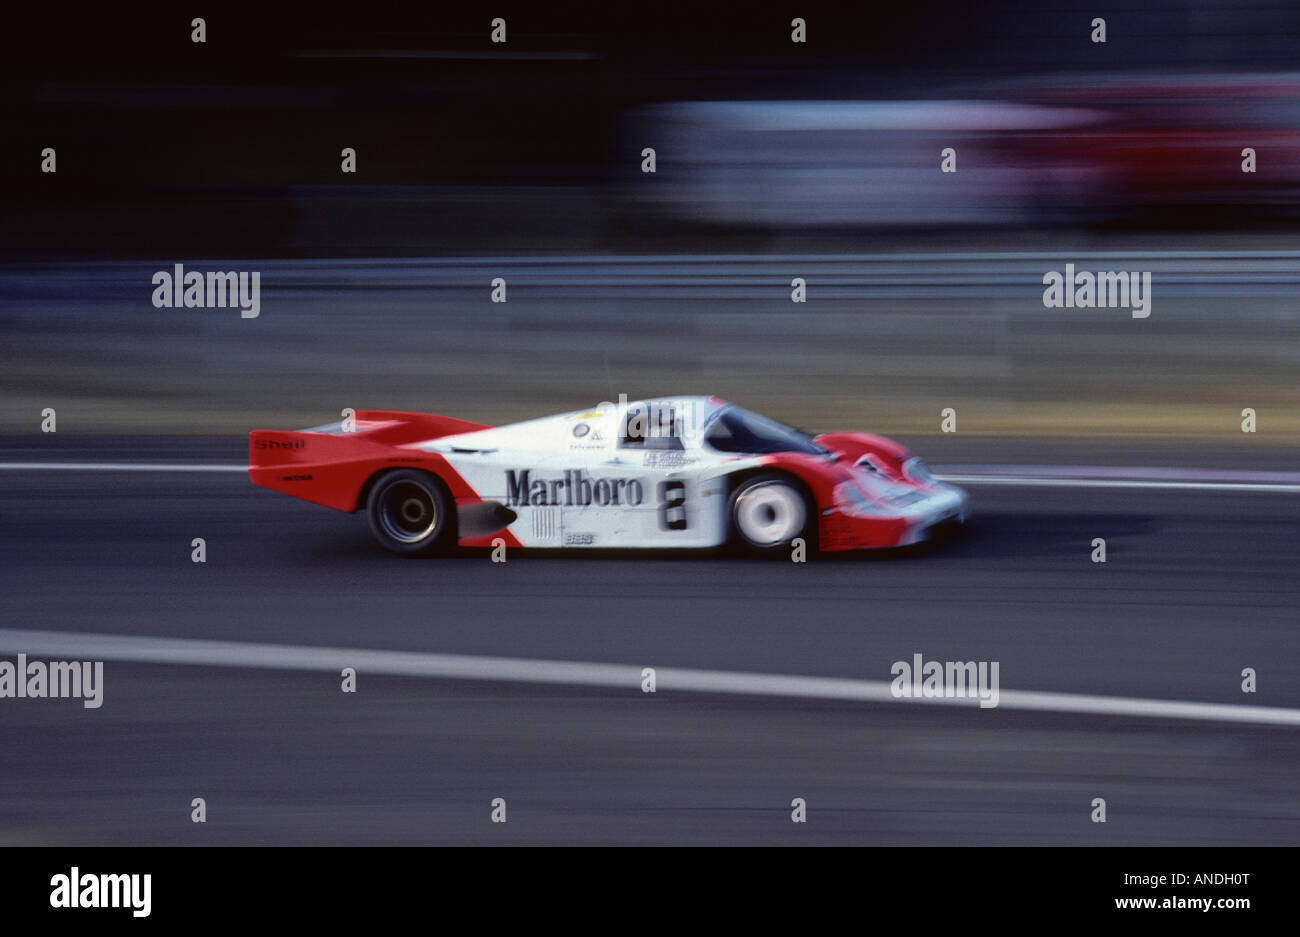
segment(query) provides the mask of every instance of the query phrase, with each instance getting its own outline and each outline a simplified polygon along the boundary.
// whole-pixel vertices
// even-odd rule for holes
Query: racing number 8
[[[660,483],[658,491],[661,504],[661,525],[668,530],[685,530],[687,526],[685,483],[678,481],[668,481]]]

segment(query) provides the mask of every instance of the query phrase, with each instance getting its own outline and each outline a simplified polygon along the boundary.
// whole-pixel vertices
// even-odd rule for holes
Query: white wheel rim
[[[806,510],[802,497],[789,486],[778,482],[762,483],[747,490],[737,499],[735,514],[739,530],[746,539],[759,546],[770,546],[786,542],[797,536],[804,526]]]

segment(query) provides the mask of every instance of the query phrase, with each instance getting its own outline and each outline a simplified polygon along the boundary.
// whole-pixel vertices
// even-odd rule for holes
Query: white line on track
[[[0,651],[61,660],[111,660],[141,663],[338,672],[348,666],[363,674],[613,688],[640,695],[643,666],[398,651],[355,649],[9,629],[0,629]],[[979,706],[977,698],[895,699],[886,681],[659,667],[649,660],[645,666],[655,666],[657,691],[715,693],[896,704]],[[1001,690],[998,709],[1300,726],[1300,709],[1029,691]]]

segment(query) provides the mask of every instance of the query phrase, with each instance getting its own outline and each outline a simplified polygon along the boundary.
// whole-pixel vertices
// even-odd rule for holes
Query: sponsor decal
[[[580,440],[570,442],[569,446],[570,450],[599,450],[604,448],[603,434],[598,430],[593,430],[588,423],[579,423],[572,428],[572,434],[575,440]]]
[[[676,450],[651,450],[644,454],[643,467],[669,468],[680,467],[693,463],[698,460],[693,457],[688,457],[684,452]]]
[[[298,449],[305,448],[305,440],[300,439],[296,440],[259,439],[255,441],[255,448],[260,450],[279,449]]]
[[[532,478],[530,469],[520,471],[506,470],[507,502],[510,506],[604,506],[641,505],[644,499],[644,489],[640,480],[633,478],[607,478],[593,479],[579,469],[565,470],[562,478]]]

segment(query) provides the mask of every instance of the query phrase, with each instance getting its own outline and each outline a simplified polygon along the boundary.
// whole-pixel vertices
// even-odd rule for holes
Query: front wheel
[[[732,494],[730,515],[732,530],[737,541],[753,553],[774,554],[788,549],[795,539],[803,538],[807,541],[810,512],[807,498],[801,488],[789,477],[775,473],[763,473],[744,480],[738,484]]]
[[[389,472],[380,477],[371,488],[367,503],[368,520],[373,534],[384,547],[394,553],[411,556],[429,553],[452,542],[454,535],[454,504],[442,481],[427,472],[404,469]]]

